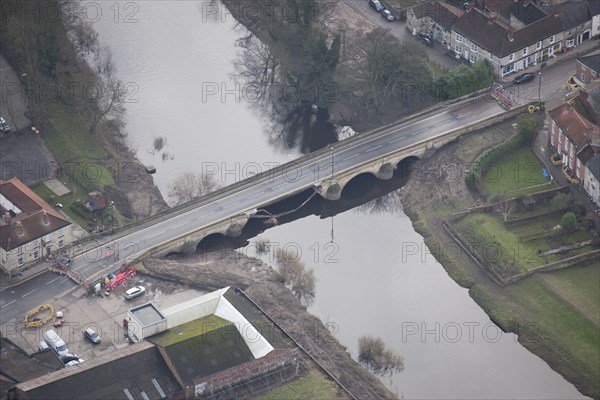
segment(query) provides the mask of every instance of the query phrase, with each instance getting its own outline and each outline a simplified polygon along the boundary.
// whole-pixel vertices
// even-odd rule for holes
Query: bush
[[[563,229],[568,230],[572,230],[576,225],[577,220],[576,219],[576,215],[572,212],[567,212],[562,216],[561,221],[561,225]]]
[[[360,363],[378,375],[392,374],[396,372],[402,372],[404,369],[404,360],[402,356],[387,348],[382,339],[370,336],[363,336],[359,338],[359,354],[358,359]]]
[[[460,97],[490,86],[493,80],[493,66],[486,60],[482,60],[477,62],[471,66],[461,65],[455,68],[448,73],[440,76],[434,81],[435,91],[434,95],[439,96],[439,100],[446,100]]]

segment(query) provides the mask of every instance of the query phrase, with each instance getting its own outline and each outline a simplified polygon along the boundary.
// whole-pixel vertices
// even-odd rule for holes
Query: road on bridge
[[[134,259],[140,254],[163,243],[188,234],[218,222],[223,221],[308,188],[331,175],[331,160],[330,154],[321,154],[296,165],[284,173],[274,174],[241,187],[233,187],[215,200],[207,201],[188,211],[178,214],[132,233],[113,239],[105,245],[92,249],[73,259],[71,270],[90,282],[95,281],[101,276],[116,269],[125,261]],[[358,140],[342,141],[334,145],[334,156],[335,174],[369,161],[380,159],[387,154],[446,133],[454,129],[466,126],[506,111],[488,96],[475,100],[448,107],[405,122],[381,129]],[[3,290],[0,294],[0,322],[4,323],[15,318],[21,318],[27,310],[59,297],[69,290],[74,290],[77,286],[54,274],[47,272],[21,285]]]

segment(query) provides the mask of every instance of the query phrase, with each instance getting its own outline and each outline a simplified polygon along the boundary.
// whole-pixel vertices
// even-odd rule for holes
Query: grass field
[[[568,298],[575,302],[595,317],[596,321],[600,323],[600,265],[593,264],[590,265],[572,268],[545,275],[545,279],[551,282],[555,286],[559,288]]]
[[[507,154],[499,160],[488,164],[484,168],[484,172],[481,178],[481,182],[487,193],[491,196],[500,196],[504,198],[516,197],[520,195],[527,194],[550,189],[555,187],[542,173],[544,166],[537,158],[531,149],[527,147],[523,147],[513,152]]]
[[[348,397],[344,395],[335,383],[327,379],[322,374],[312,369],[308,374],[294,381],[255,398],[261,400],[295,400],[318,399],[347,399]]]

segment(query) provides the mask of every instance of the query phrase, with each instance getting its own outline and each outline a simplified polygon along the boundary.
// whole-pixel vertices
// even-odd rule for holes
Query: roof
[[[577,58],[577,61],[581,63],[595,72],[600,74],[600,54],[596,54],[594,55],[593,55],[582,57]]]
[[[596,180],[600,181],[600,153],[596,153],[589,161],[588,159],[587,165],[586,165],[591,174],[596,178]]]
[[[541,19],[547,16],[548,14],[544,12],[539,8],[531,1],[524,2],[523,0],[513,4],[509,12],[514,16],[520,21],[526,25],[528,25]]]
[[[548,113],[573,144],[578,152],[584,145],[592,142],[597,143],[600,138],[600,127],[599,127],[580,114],[568,101],[548,112]]]
[[[437,2],[425,2],[413,7],[413,11],[417,19],[421,19],[427,17],[431,18],[447,30],[450,31],[462,13],[462,11],[456,7],[445,3],[441,3],[436,1]]]
[[[167,330],[148,339],[163,348],[183,382],[190,384],[199,378],[205,377],[255,359],[250,349],[235,324],[214,315],[210,315]]]
[[[555,5],[541,6],[541,8],[549,14],[558,14],[559,17],[565,30],[571,29],[592,19],[588,6],[588,2],[582,1],[567,1],[560,4]]]
[[[181,389],[155,346],[148,342],[141,342],[116,351],[104,354],[73,367],[63,369],[17,385],[17,389],[25,393],[28,400],[63,399],[72,399],[85,400],[89,399],[128,400],[127,393],[135,399],[144,398],[143,392],[148,399],[157,400],[179,393]]]
[[[132,315],[138,320],[142,327],[147,327],[158,323],[165,320],[164,316],[156,306],[151,302],[149,302],[133,308],[129,310]]]
[[[510,33],[509,28],[503,25],[497,20],[490,19],[483,11],[476,9],[471,9],[470,11],[462,15],[454,26],[453,29],[479,46],[489,51],[497,57],[502,58],[519,50],[562,31],[561,23],[559,18],[553,15],[544,17],[520,29],[512,31],[512,41],[509,37]]]
[[[0,234],[0,247],[8,251],[72,224],[17,178],[16,177],[6,181],[0,180]]]

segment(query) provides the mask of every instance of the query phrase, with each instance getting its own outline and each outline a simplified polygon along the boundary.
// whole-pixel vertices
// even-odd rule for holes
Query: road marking
[[[77,271],[83,268],[89,264],[90,263],[86,263],[84,264],[79,267],[73,270]]]
[[[266,192],[261,192],[257,194],[255,194],[253,195],[248,197],[248,199],[250,199],[261,195],[265,193]]]
[[[16,300],[14,300],[6,304],[1,307],[0,308],[2,308],[2,309],[16,302]]]
[[[435,127],[436,127],[446,123],[447,122],[451,120],[452,119],[447,119],[445,120],[440,122],[432,126]]]
[[[217,210],[212,210],[214,211],[209,212],[198,217],[195,219],[200,219],[209,215],[211,215],[215,213],[216,211]]]
[[[189,223],[190,222],[192,222],[188,220],[188,221],[185,222],[178,225],[172,227],[171,229],[175,229],[185,225]]]
[[[162,231],[156,234],[151,236],[147,236],[146,239],[149,239],[160,235],[164,233],[166,231]]]
[[[284,183],[274,187],[271,189],[276,189],[284,186],[287,185],[288,182],[284,182]]]
[[[402,136],[402,137],[395,139],[389,142],[390,144],[404,139],[408,136]]]
[[[222,206],[224,207],[221,208],[225,209],[235,205],[241,202],[239,201],[236,202],[232,203]]]
[[[384,145],[380,145],[373,147],[365,151],[368,152],[369,152],[377,149],[382,147]]]
[[[359,156],[359,154],[356,154],[352,155],[341,160],[344,161],[345,161],[353,158]]]
[[[45,284],[48,285],[56,281],[57,280],[61,279],[62,277],[60,276],[52,280]]]
[[[35,289],[34,289],[31,291],[23,295],[22,297],[25,297],[34,292],[38,290],[38,288],[37,288]]]

